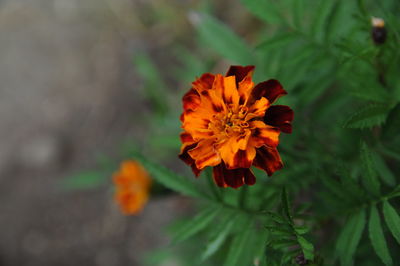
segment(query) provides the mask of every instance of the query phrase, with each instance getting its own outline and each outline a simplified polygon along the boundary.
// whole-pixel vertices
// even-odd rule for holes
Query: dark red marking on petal
[[[235,153],[234,159],[234,163],[235,167],[244,168],[250,168],[252,164],[252,160],[248,160],[247,154],[246,150],[240,150],[240,148],[236,154]]]
[[[218,113],[222,111],[223,109],[224,108],[220,105],[217,105],[213,103],[212,102],[212,107],[214,111]]]
[[[194,143],[194,144],[188,146],[183,150],[181,154],[178,155],[179,158],[188,165],[191,166],[192,170],[196,177],[198,177],[200,174],[202,170],[197,168],[195,162],[188,153],[188,151],[196,147],[198,143]]]
[[[236,65],[230,67],[226,75],[227,77],[230,76],[235,76],[237,84],[243,80],[247,75],[251,75],[255,68],[256,67],[251,65],[247,66],[240,66]]]
[[[190,89],[183,97],[182,99],[183,103],[183,107],[184,111],[189,110],[194,110],[199,106],[200,102],[199,94],[194,89]]]
[[[213,177],[216,184],[220,187],[225,187],[227,186],[224,181],[224,176],[223,167],[221,163],[220,165],[213,167]]]
[[[180,135],[181,142],[184,143],[190,142],[194,142],[193,138],[192,137],[189,133],[185,132],[182,132]]]
[[[294,117],[294,113],[292,109],[290,107],[282,105],[274,105],[276,106],[271,106],[266,112],[265,116],[264,117],[264,121],[266,124],[280,128],[281,131],[286,133],[290,133],[292,132],[292,128],[291,123],[293,121]]]
[[[282,168],[283,164],[279,154],[276,148],[272,148],[264,146],[260,147],[262,148],[257,149],[256,154],[256,156],[253,162],[253,165],[265,171],[270,176],[276,171]]]
[[[271,104],[274,102],[280,97],[287,94],[287,93],[283,88],[281,84],[277,80],[271,79],[272,80],[265,81],[260,83],[255,86],[252,92],[252,100],[255,101],[263,97],[267,98]]]
[[[254,185],[256,182],[256,178],[255,176],[250,169],[246,169],[244,172],[244,178],[245,184],[250,185]]]

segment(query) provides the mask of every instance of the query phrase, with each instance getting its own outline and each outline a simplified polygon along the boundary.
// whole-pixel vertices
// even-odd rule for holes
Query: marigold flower
[[[131,160],[127,160],[123,162],[122,161],[119,171],[114,174],[113,179],[116,189],[115,199],[119,204],[123,213],[128,215],[129,214],[137,214],[141,211],[148,200],[151,183],[151,179],[145,169],[136,161]]]
[[[287,94],[278,81],[273,79],[254,85],[252,77],[255,66],[231,66],[226,75],[206,73],[192,83],[192,87],[183,97],[183,111],[181,118],[183,131],[180,136],[182,143],[181,151],[179,157],[187,164],[191,166],[196,177],[207,166],[213,167],[213,176],[217,186],[238,188],[244,184],[252,185],[257,181],[250,168],[252,165],[263,170],[270,176],[277,170],[282,169],[283,163],[277,150],[280,132],[291,133],[292,129],[291,124],[294,115],[292,110],[287,106],[279,105],[271,106],[279,97]]]

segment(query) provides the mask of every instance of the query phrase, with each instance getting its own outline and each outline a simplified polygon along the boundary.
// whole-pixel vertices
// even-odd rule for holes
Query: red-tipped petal
[[[277,80],[271,79],[272,80],[265,81],[260,83],[255,86],[252,92],[252,95],[253,101],[257,100],[263,97],[267,98],[271,104],[274,102],[280,97],[287,94],[287,93],[283,88],[281,84]]]
[[[190,89],[183,97],[182,99],[183,103],[183,107],[184,111],[190,110],[194,110],[200,105],[201,101],[200,102],[200,97],[196,90],[192,89]]]
[[[267,110],[264,118],[264,122],[269,125],[276,127],[278,127],[282,132],[286,133],[290,133],[292,132],[292,128],[291,123],[293,121],[294,117],[294,113],[292,109],[290,107],[282,105],[274,105],[276,106],[272,106],[268,109]]]
[[[236,78],[236,82],[237,84],[242,81],[245,77],[249,75],[251,76],[255,68],[256,67],[251,65],[247,66],[240,66],[236,65],[230,67],[226,75],[227,77],[230,76],[235,76]]]
[[[265,171],[270,176],[276,171],[282,168],[283,164],[279,154],[276,148],[271,148],[264,146],[258,149],[257,150],[257,154],[254,161],[253,160],[253,165]]]
[[[199,176],[202,170],[197,168],[194,160],[190,156],[188,153],[188,150],[190,150],[196,147],[197,143],[195,143],[186,147],[185,147],[181,154],[179,154],[179,158],[188,165],[191,166],[193,173],[197,176]]]

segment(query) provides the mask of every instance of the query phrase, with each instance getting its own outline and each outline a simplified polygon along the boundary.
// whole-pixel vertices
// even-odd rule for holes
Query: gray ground
[[[138,138],[145,133],[145,127],[134,126],[145,106],[137,101],[139,82],[133,70],[132,57],[137,48],[144,48],[156,35],[158,45],[170,42],[177,30],[173,25],[167,26],[147,21],[139,11],[141,7],[151,8],[155,1],[171,8],[165,1],[80,0],[1,0],[0,8],[0,265],[28,265],[32,266],[61,265],[103,266],[124,265],[141,265],[138,261],[144,251],[151,250],[168,242],[161,230],[180,210],[185,200],[176,196],[153,199],[140,217],[123,217],[113,202],[110,187],[81,191],[66,191],[60,188],[60,180],[77,171],[94,167],[95,156],[99,151],[111,155],[115,150],[115,146],[128,138]],[[178,10],[186,8],[177,1]]]

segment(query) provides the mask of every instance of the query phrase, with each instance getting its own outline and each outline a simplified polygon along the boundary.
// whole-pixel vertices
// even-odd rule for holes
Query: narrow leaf
[[[166,187],[188,196],[203,198],[209,197],[203,193],[192,183],[187,179],[179,175],[160,165],[154,163],[148,160],[141,155],[135,154],[135,157],[141,162],[145,169],[149,172],[151,176]]]
[[[384,201],[383,206],[383,212],[386,223],[388,227],[392,234],[399,244],[400,244],[400,218],[398,214],[394,208],[392,207],[388,201]]]
[[[180,228],[176,233],[172,241],[174,243],[180,242],[185,240],[189,238],[202,230],[210,224],[217,213],[219,212],[220,208],[210,207],[212,208],[207,208],[202,211],[197,215],[189,222]]]
[[[292,32],[287,32],[289,33],[285,33],[275,36],[274,36],[263,42],[256,47],[256,49],[264,52],[268,52],[276,48],[282,49],[287,45],[294,42],[295,41],[299,40],[300,37],[301,36]]]
[[[283,188],[282,191],[282,196],[281,194],[282,200],[282,204],[284,213],[286,216],[288,220],[292,225],[293,223],[293,221],[290,209],[290,206],[287,192],[285,188]]]
[[[383,128],[383,137],[385,140],[388,139],[390,140],[394,138],[399,136],[400,128],[400,103],[399,103],[390,111]]]
[[[383,182],[390,186],[395,186],[396,182],[396,179],[394,175],[390,169],[389,168],[384,160],[378,153],[374,152],[373,154],[373,158],[375,162],[376,169]]]
[[[376,253],[385,265],[393,265],[393,262],[388,249],[384,236],[378,211],[375,205],[372,205],[371,208],[369,223],[369,236],[373,247]]]
[[[370,193],[373,195],[378,196],[380,195],[380,184],[378,178],[377,173],[375,169],[375,164],[372,155],[372,153],[369,148],[365,142],[361,142],[361,159],[364,170],[364,175],[362,176],[362,180],[365,187],[368,191]]]
[[[366,214],[364,208],[350,217],[341,232],[339,236],[337,241],[336,248],[337,255],[340,259],[341,265],[346,266],[353,265],[353,257],[362,236],[365,225]]]
[[[190,18],[196,27],[200,35],[207,44],[207,45],[213,49],[222,56],[236,63],[243,64],[252,64],[254,61],[252,51],[243,40],[243,39],[236,35],[229,27],[218,20],[206,14],[192,13]]]
[[[297,238],[298,241],[302,249],[304,256],[307,260],[309,260],[313,261],[314,259],[314,246],[303,237],[298,235]]]
[[[278,13],[278,8],[274,5],[275,1],[261,0],[241,0],[241,3],[253,14],[257,17],[268,23],[278,23],[282,21],[282,16]]]
[[[243,252],[245,252],[248,250],[245,250],[252,229],[252,224],[249,220],[247,226],[243,227],[235,236],[230,246],[225,263],[223,264],[226,266],[234,266],[239,265],[237,266],[245,265],[240,263]]]

